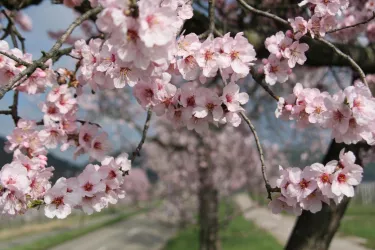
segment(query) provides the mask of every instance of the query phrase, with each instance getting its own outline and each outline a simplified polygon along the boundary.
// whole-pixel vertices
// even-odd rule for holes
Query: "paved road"
[[[266,208],[261,207],[257,207],[255,203],[251,200],[247,194],[239,194],[235,196],[235,201],[239,206],[242,211],[246,211],[244,215],[246,219],[253,221],[257,225],[261,228],[267,231],[272,235],[283,245],[285,245],[288,239],[290,233],[294,225],[295,218],[286,216],[272,214],[272,212]],[[337,233],[331,244],[330,250],[369,250],[357,243],[358,242],[365,242],[365,239],[354,237],[338,237]]]
[[[77,249],[82,250],[160,250],[169,238],[173,237],[177,231],[175,226],[162,220],[148,214],[142,214],[132,217],[129,219],[93,232],[82,237],[68,242],[53,248],[49,250],[73,250]]]

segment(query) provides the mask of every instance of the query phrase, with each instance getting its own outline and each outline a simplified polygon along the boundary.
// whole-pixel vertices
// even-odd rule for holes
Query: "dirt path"
[[[247,194],[239,194],[235,196],[235,201],[238,205],[242,211],[246,211],[244,215],[246,219],[253,221],[257,225],[261,228],[267,231],[271,234],[283,245],[285,245],[288,239],[290,233],[294,225],[295,218],[286,216],[272,214],[272,212],[266,208],[262,207],[257,207]],[[369,250],[356,242],[366,240],[355,237],[337,237],[336,235],[331,243],[330,250]],[[249,209],[250,207],[254,207],[253,209]]]
[[[71,250],[75,249],[84,250],[160,250],[169,238],[173,237],[177,231],[174,225],[169,223],[149,214],[142,214],[130,218],[130,219],[123,221],[88,234],[80,238],[68,242],[53,248],[49,250]]]

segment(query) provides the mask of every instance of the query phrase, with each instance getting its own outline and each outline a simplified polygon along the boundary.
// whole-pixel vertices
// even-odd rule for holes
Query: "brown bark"
[[[219,228],[218,227],[218,192],[211,181],[212,177],[211,166],[206,167],[200,167],[199,170],[200,185],[199,192],[199,220],[200,232],[199,236],[200,244],[200,250],[220,250],[220,245],[218,235]]]
[[[219,198],[218,195],[218,191],[215,186],[213,177],[215,169],[215,165],[212,164],[211,157],[211,148],[209,143],[205,143],[203,138],[199,137],[200,145],[197,150],[198,156],[198,160],[197,164],[199,176],[199,188],[198,192],[199,206],[199,225],[200,229],[199,234],[200,250],[220,250],[219,227],[219,223],[218,212],[219,208],[218,203]]]
[[[305,211],[302,214],[298,219],[291,234],[285,249],[288,250],[328,250],[330,244],[340,225],[340,222],[347,208],[351,198],[345,198],[338,206],[330,206],[324,205],[322,211],[315,214]],[[357,164],[361,164],[361,160],[359,157],[360,144],[354,145],[339,144],[332,142],[326,155],[323,161],[324,164],[332,160],[338,159],[339,153],[343,147],[352,151],[356,156]]]

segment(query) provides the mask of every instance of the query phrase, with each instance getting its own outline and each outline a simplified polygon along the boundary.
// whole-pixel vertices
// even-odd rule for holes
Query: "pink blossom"
[[[195,58],[198,64],[203,70],[203,75],[206,77],[214,77],[216,74],[218,69],[217,58],[217,52],[211,39],[212,38],[207,38],[202,44],[200,49],[196,52]]]
[[[275,54],[277,58],[282,58],[280,57],[285,56],[285,51],[288,47],[292,45],[293,41],[290,37],[285,36],[285,34],[281,31],[266,39],[265,44],[266,48],[268,49],[270,53]]]
[[[176,31],[175,27],[171,24],[178,22],[177,16],[175,12],[170,8],[164,7],[159,7],[157,1],[145,0],[139,2],[139,22],[140,26],[139,31],[139,35],[140,37],[147,47],[152,47],[156,45],[162,46],[165,45],[172,40]]]
[[[287,193],[293,197],[296,197],[298,201],[307,197],[313,192],[315,191],[317,187],[317,183],[315,180],[311,180],[309,177],[309,173],[307,172],[310,170],[305,168],[302,172],[300,169],[296,168],[292,168],[289,172],[289,177],[290,183],[287,188]]]
[[[266,83],[273,85],[277,82],[283,83],[287,81],[290,69],[286,60],[279,61],[281,60],[279,59],[278,59],[276,55],[272,54],[268,57],[267,63],[264,67],[264,71],[266,76],[265,79]]]
[[[79,142],[80,146],[87,150],[90,150],[93,140],[95,137],[98,131],[98,127],[96,125],[92,125],[88,123],[86,123],[80,128],[79,135]]]
[[[67,179],[63,178],[58,179],[54,186],[50,189],[49,189],[44,197],[44,200],[46,204],[44,208],[45,214],[48,218],[52,218],[56,217],[60,219],[66,218],[71,212],[73,207],[80,202],[80,197],[74,193],[70,193],[66,190],[68,189],[67,184]]]
[[[290,22],[294,32],[294,37],[297,41],[298,40],[307,33],[307,28],[308,24],[306,20],[305,21],[303,17],[297,17],[293,20],[294,19],[288,19],[289,23]]]
[[[108,139],[108,134],[104,132],[103,132],[94,137],[91,143],[91,147],[88,151],[90,156],[95,159],[99,161],[103,160],[104,158],[109,152],[111,148],[111,147],[110,143]]]
[[[223,94],[221,98],[223,102],[227,107],[229,111],[234,112],[241,111],[244,109],[239,105],[243,105],[247,103],[249,99],[249,97],[247,93],[241,93],[239,92],[240,90],[239,86],[233,83],[231,83],[226,86],[225,86],[223,90]]]
[[[214,121],[218,121],[222,118],[223,114],[223,110],[221,106],[222,102],[218,95],[215,93],[207,89],[203,89],[199,94],[196,99],[196,102],[197,106],[193,109],[193,115],[198,118],[202,118],[207,117],[210,113],[212,116]]]
[[[295,41],[290,47],[286,48],[285,51],[285,57],[289,59],[288,62],[288,64],[290,68],[294,68],[296,64],[297,63],[301,65],[303,65],[307,59],[305,55],[305,53],[309,48],[309,46],[308,45],[304,43],[300,43],[297,41]]]
[[[82,197],[92,197],[96,194],[100,192],[104,192],[105,190],[105,183],[101,180],[104,178],[103,173],[99,172],[100,167],[97,165],[88,164],[90,165],[87,165],[83,172],[77,177],[79,188],[79,192]]]
[[[19,163],[15,162],[12,162],[14,163],[4,165],[1,170],[0,172],[0,176],[1,186],[10,190],[25,194],[26,193],[27,193],[29,189],[30,181],[27,176],[27,172],[26,168]]]

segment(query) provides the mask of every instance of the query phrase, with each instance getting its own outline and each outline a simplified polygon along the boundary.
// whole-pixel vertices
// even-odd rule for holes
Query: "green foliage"
[[[248,221],[242,216],[238,216],[231,221],[228,226],[224,228],[220,232],[221,245],[223,250],[268,250],[270,249],[275,250],[282,249],[282,246],[270,235],[268,233],[257,227],[252,223]],[[191,227],[182,231],[174,238],[169,241],[164,249],[165,250],[199,250],[199,230],[195,227]],[[227,206],[222,205],[220,208],[220,215],[221,219],[224,219]]]
[[[44,238],[36,241],[30,244],[19,246],[11,248],[7,250],[46,250],[55,246],[82,236],[99,229],[119,222],[123,220],[127,219],[141,212],[143,210],[135,212],[125,213],[120,215],[112,219],[96,224],[90,226],[69,231],[56,235]]]

